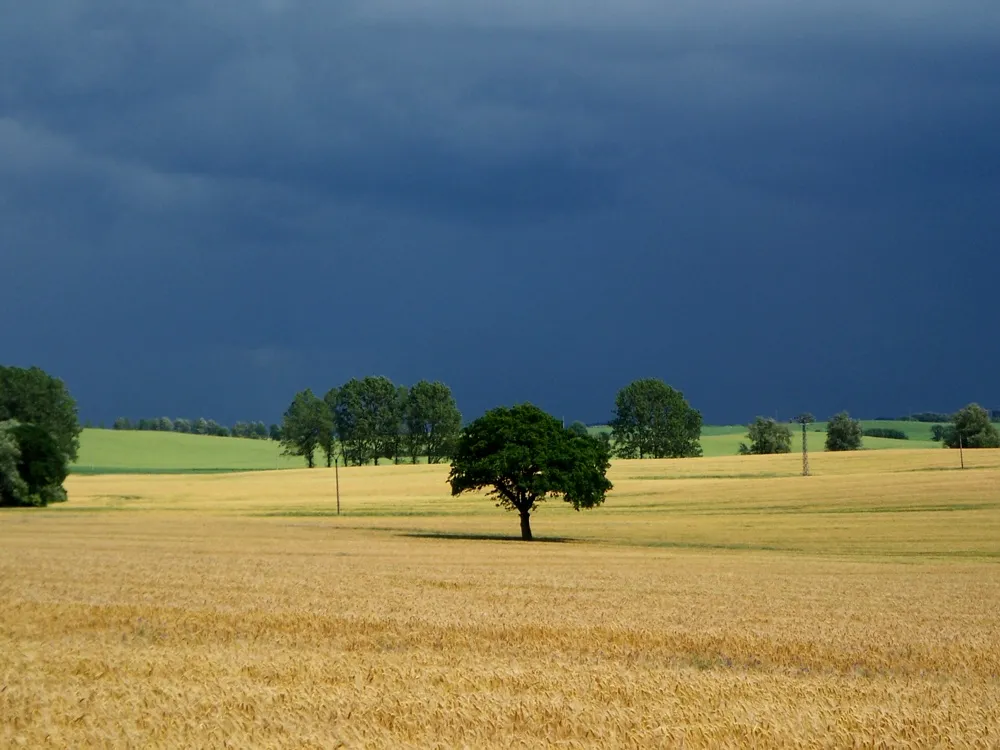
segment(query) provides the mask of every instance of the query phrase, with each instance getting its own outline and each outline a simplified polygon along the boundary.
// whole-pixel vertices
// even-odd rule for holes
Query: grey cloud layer
[[[793,286],[798,275],[849,282],[869,295],[884,287],[951,278],[958,267],[932,254],[960,228],[964,257],[983,258],[1000,200],[1000,9],[994,0],[799,3],[788,0],[553,2],[482,0],[223,0],[218,1],[0,0],[0,221],[23,282],[2,305],[41,293],[82,307],[80,326],[117,325],[130,336],[166,346],[183,329],[194,347],[222,344],[255,353],[317,346],[295,318],[329,315],[331,278],[353,278],[344,300],[381,293],[373,278],[390,278],[390,309],[370,327],[395,332],[402,309],[420,309],[431,330],[467,333],[476,326],[452,311],[479,301],[484,283],[495,282],[515,301],[495,306],[502,321],[487,337],[492,352],[534,328],[562,343],[572,311],[550,293],[561,285],[600,290],[610,302],[585,325],[610,341],[632,320],[654,320],[694,308],[697,290],[676,280],[688,273],[710,291],[735,297],[756,280]],[[81,290],[94,289],[137,311],[158,283],[186,302],[174,321],[141,311],[123,323]],[[371,366],[402,361],[406,355],[379,353],[362,326],[337,344]],[[240,300],[293,285],[297,292],[262,311]],[[30,259],[71,258],[56,284]],[[794,322],[783,322],[765,349],[794,335]],[[718,313],[730,320],[742,314],[739,299]],[[303,282],[297,268],[315,269]]]

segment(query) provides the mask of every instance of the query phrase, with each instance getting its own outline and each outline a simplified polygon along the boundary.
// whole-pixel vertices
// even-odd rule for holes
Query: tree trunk
[[[520,511],[520,521],[522,540],[526,541],[530,541],[533,539],[530,525],[530,511]]]

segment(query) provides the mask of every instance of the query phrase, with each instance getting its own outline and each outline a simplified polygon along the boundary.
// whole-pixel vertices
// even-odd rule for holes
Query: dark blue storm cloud
[[[809,409],[822,416],[844,408],[863,416],[952,408],[974,399],[1000,408],[1000,355],[992,344],[1000,261],[1000,7],[994,2],[821,2],[539,3],[466,0],[77,2],[0,0],[0,332],[0,361],[43,366],[67,380],[88,419],[161,414],[275,419],[300,387],[323,388],[374,372],[404,383],[431,377],[451,383],[467,416],[499,403],[531,400],[569,419],[605,419],[617,388],[636,377],[657,376],[682,389],[713,423]]]

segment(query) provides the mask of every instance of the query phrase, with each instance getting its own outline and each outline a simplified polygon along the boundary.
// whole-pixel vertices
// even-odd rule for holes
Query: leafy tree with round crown
[[[786,425],[777,423],[776,419],[757,416],[748,427],[748,437],[751,444],[741,443],[739,449],[740,455],[758,455],[790,453],[792,436],[790,428]]]
[[[837,414],[830,419],[827,426],[826,450],[831,452],[840,451],[855,451],[861,449],[863,440],[863,428],[859,420],[853,419],[846,411]]]
[[[618,392],[616,399],[614,417],[610,422],[616,453],[623,458],[674,458],[702,456],[700,441],[702,419],[700,412],[692,408],[680,392],[658,379],[642,379],[633,382]]]
[[[610,464],[607,444],[592,437],[578,435],[562,427],[561,422],[534,405],[521,404],[510,408],[500,407],[490,411],[464,428],[459,435],[449,477],[453,496],[486,489],[498,506],[519,513],[522,539],[528,541],[532,539],[530,515],[545,498],[560,496],[576,510],[593,508],[601,505],[612,485],[605,476]]]

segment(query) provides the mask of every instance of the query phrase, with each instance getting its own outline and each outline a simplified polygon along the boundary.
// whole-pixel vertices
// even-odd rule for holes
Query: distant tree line
[[[875,428],[865,428],[862,434],[866,437],[883,438],[901,440],[908,440],[909,436],[904,431],[892,428],[873,427]]]
[[[160,417],[160,418],[132,420],[120,416],[112,425],[113,430],[155,431],[172,432],[187,434],[267,440],[281,440],[280,427],[274,424],[269,427],[266,423],[260,421],[238,422],[231,427],[227,427],[211,419],[200,418],[195,419]]]
[[[316,465],[316,453],[322,453],[328,467],[338,458],[346,465],[378,464],[381,459],[414,463],[424,456],[430,464],[452,458],[463,419],[450,389],[443,383],[423,380],[410,387],[395,384],[385,376],[367,376],[331,389],[321,398],[308,389],[297,393],[284,415],[281,426],[281,440],[287,454],[302,456],[310,468]]]
[[[930,423],[947,423],[953,421],[957,413],[951,414],[936,412],[923,412],[900,417],[895,421],[912,421]],[[988,421],[996,422],[1000,422],[1000,409],[984,409],[987,414]]]
[[[943,423],[951,420],[952,415],[950,414],[935,412],[922,412],[899,417],[894,421],[909,421],[929,423]]]

